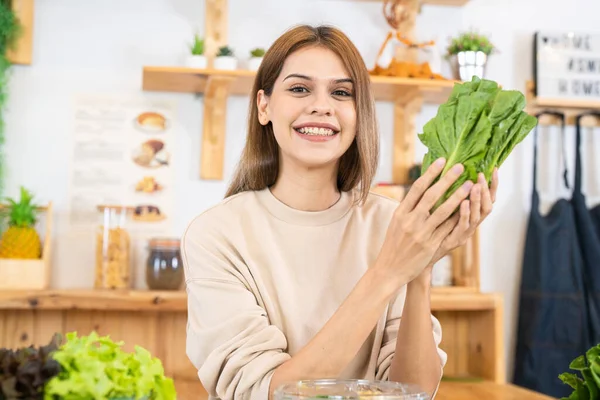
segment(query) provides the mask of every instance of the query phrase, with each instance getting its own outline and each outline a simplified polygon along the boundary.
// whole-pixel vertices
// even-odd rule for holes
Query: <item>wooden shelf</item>
[[[28,65],[32,63],[33,31],[34,0],[12,0],[11,6],[19,20],[22,30],[21,35],[17,41],[15,49],[7,51],[7,57],[11,63]]]
[[[206,93],[211,79],[229,79],[228,94],[249,96],[255,77],[255,72],[247,70],[237,70],[233,71],[209,69],[196,69],[184,67],[172,67],[148,66],[143,68],[143,90],[154,91],[193,93]],[[372,86],[376,100],[385,101],[394,101],[401,97],[406,97],[407,92],[414,91],[414,95],[422,95],[424,100],[433,103],[445,102],[456,81],[448,80],[434,80],[377,76],[371,76]]]
[[[208,85],[211,79],[218,78],[230,78],[229,94],[238,95],[248,95],[251,90],[253,81],[255,76],[255,72],[246,70],[238,70],[232,71],[208,69],[197,69],[185,67],[174,67],[148,66],[143,68],[143,77],[142,88],[146,91],[157,91],[191,93],[206,93]]]
[[[471,0],[421,0],[421,4],[433,5],[442,6],[447,6],[460,7],[466,5]],[[351,0],[354,1],[362,1],[379,2],[383,2],[383,0]]]
[[[245,70],[236,70],[232,71],[208,69],[196,69],[184,67],[170,67],[148,66],[143,69],[142,89],[148,91],[180,92],[185,93],[202,93],[205,97],[200,172],[201,179],[222,179],[223,173],[227,100],[230,95],[239,95],[248,96],[251,91],[256,72]],[[402,78],[379,76],[370,76],[375,100],[395,102],[395,135],[393,177],[394,182],[401,183],[408,179],[408,172],[414,159],[414,144],[415,118],[419,111],[423,102],[434,103],[443,103],[452,91],[455,81]]]
[[[586,111],[596,111],[600,112],[600,101],[569,100],[546,98],[542,99],[535,96],[535,83],[529,80],[526,85],[527,111],[531,114],[536,114],[542,111],[558,111],[564,113],[566,117],[566,125],[575,125],[576,121],[576,116]],[[539,125],[555,125],[560,124],[558,118],[546,115],[539,119]],[[581,120],[581,126],[592,127],[600,126],[600,120],[592,117],[588,117]]]
[[[502,298],[499,294],[474,292],[459,291],[453,292],[443,288],[433,288],[431,298],[431,303],[432,311],[478,311],[493,310],[502,304]]]
[[[187,307],[187,297],[185,291],[156,291],[114,290],[75,289],[73,290],[17,290],[13,291],[7,290],[0,292],[0,309],[11,310],[95,310],[120,311],[185,311]]]
[[[423,5],[424,4],[434,5],[445,6],[456,6],[458,7],[466,5],[471,0],[422,0]]]
[[[94,310],[117,311],[187,311],[187,295],[185,291],[103,290],[71,289],[73,290],[17,290],[13,291],[7,290],[0,292],[0,309],[9,310]],[[469,293],[463,290],[452,290],[452,288],[433,288],[431,301],[433,311],[473,311],[494,309],[500,300],[499,295],[473,292]]]

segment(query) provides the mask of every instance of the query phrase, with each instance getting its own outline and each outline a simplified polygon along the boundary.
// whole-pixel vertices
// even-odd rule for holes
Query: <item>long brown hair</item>
[[[340,159],[338,168],[337,185],[339,190],[348,191],[359,186],[361,193],[358,199],[362,202],[366,199],[378,164],[379,144],[373,97],[370,85],[369,73],[358,50],[345,34],[333,27],[300,25],[287,31],[274,42],[265,54],[256,76],[250,98],[250,105],[246,143],[235,173],[225,198],[244,191],[264,189],[274,184],[278,176],[279,168],[279,147],[273,132],[272,124],[261,125],[258,118],[258,109],[256,101],[258,91],[263,89],[266,95],[270,96],[277,78],[287,57],[299,49],[310,46],[322,46],[331,50],[340,57],[354,84],[355,105],[357,118],[355,139],[349,148]]]

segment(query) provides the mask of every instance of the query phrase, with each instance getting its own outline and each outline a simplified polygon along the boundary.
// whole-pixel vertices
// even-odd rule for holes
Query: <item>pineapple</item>
[[[8,199],[8,204],[4,204],[5,209],[1,211],[9,217],[8,224],[9,228],[5,231],[0,240],[0,258],[37,259],[41,258],[41,240],[34,226],[37,220],[36,215],[37,212],[36,205],[32,204],[32,194],[21,186],[21,197],[18,203],[12,199]]]

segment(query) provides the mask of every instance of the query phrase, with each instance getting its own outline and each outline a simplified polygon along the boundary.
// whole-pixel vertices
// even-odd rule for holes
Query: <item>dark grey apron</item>
[[[557,398],[569,395],[573,390],[558,379],[559,374],[566,372],[571,361],[589,348],[588,319],[583,279],[583,262],[577,237],[573,201],[559,198],[545,217],[540,212],[540,201],[537,185],[537,127],[534,132],[533,182],[530,215],[528,221],[522,267],[518,309],[518,322],[514,373],[513,382],[517,385]],[[539,115],[551,114],[561,118],[564,134],[564,115],[560,113],[546,112]]]
[[[581,152],[580,148],[581,144],[581,127],[580,122],[583,117],[590,115],[600,118],[600,112],[587,112],[579,115],[576,119],[575,176],[573,195],[573,203],[575,214],[578,236],[584,263],[585,286],[587,297],[590,343],[595,344],[600,343],[600,231],[600,226],[594,220],[593,213],[598,219],[598,207],[591,211],[587,209],[586,198],[582,191],[582,167]]]

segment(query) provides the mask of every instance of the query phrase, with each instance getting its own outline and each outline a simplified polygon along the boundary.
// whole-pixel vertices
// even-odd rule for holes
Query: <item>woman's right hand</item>
[[[474,182],[468,181],[430,215],[430,210],[462,173],[465,168],[460,164],[453,166],[437,183],[433,183],[443,170],[445,163],[444,158],[435,161],[419,179],[415,182],[396,210],[391,221],[382,247],[374,266],[384,278],[393,284],[397,289],[415,279],[428,265],[442,242],[451,232],[462,216],[468,215],[469,205],[467,198]],[[460,205],[460,215],[453,213]]]

